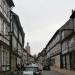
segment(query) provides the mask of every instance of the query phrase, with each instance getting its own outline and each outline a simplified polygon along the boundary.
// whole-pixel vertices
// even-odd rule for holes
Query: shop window
[[[71,53],[71,69],[74,69],[75,71],[75,54],[73,53]]]
[[[70,69],[70,64],[69,55],[66,55],[66,68],[69,69]]]
[[[65,56],[63,56],[63,68],[65,68]]]

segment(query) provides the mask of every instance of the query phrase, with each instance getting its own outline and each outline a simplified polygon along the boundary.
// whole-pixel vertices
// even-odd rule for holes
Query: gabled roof
[[[12,11],[11,11],[13,14],[13,16],[19,28],[22,35],[25,36],[25,34],[20,22],[19,16],[15,13]]]
[[[15,21],[18,28],[23,37],[23,42],[22,40],[24,46],[24,40],[25,34],[22,26],[21,25],[20,20],[18,15],[12,11],[11,12],[13,16],[14,21]]]
[[[55,37],[59,32],[59,29],[58,29],[50,40],[47,44],[45,48],[46,50],[47,47]]]
[[[56,36],[59,32],[67,29],[68,30],[73,30],[73,28],[72,19],[69,19],[66,23],[57,30],[51,39],[50,39],[45,48],[46,50],[47,47]],[[73,14],[69,17],[71,18],[75,18],[75,9],[72,13]]]
[[[13,0],[6,0],[8,4],[10,7],[15,6]]]

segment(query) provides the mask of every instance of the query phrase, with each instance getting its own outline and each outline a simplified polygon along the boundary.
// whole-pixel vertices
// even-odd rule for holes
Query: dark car
[[[23,74],[24,75],[41,75],[41,73],[38,66],[26,66],[28,67],[24,67]]]
[[[44,65],[43,68],[43,70],[50,70],[50,66],[48,65]]]

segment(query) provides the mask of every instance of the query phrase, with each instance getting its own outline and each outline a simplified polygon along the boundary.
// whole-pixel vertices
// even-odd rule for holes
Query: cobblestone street
[[[64,75],[59,73],[58,72],[52,71],[44,71],[43,70],[42,75]]]

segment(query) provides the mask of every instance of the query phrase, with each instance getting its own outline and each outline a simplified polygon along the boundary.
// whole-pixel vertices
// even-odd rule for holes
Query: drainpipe
[[[12,57],[11,59],[12,49],[12,13],[10,9],[10,30],[9,34],[10,38],[10,54],[9,58],[10,68],[10,72],[11,70],[11,61]]]

